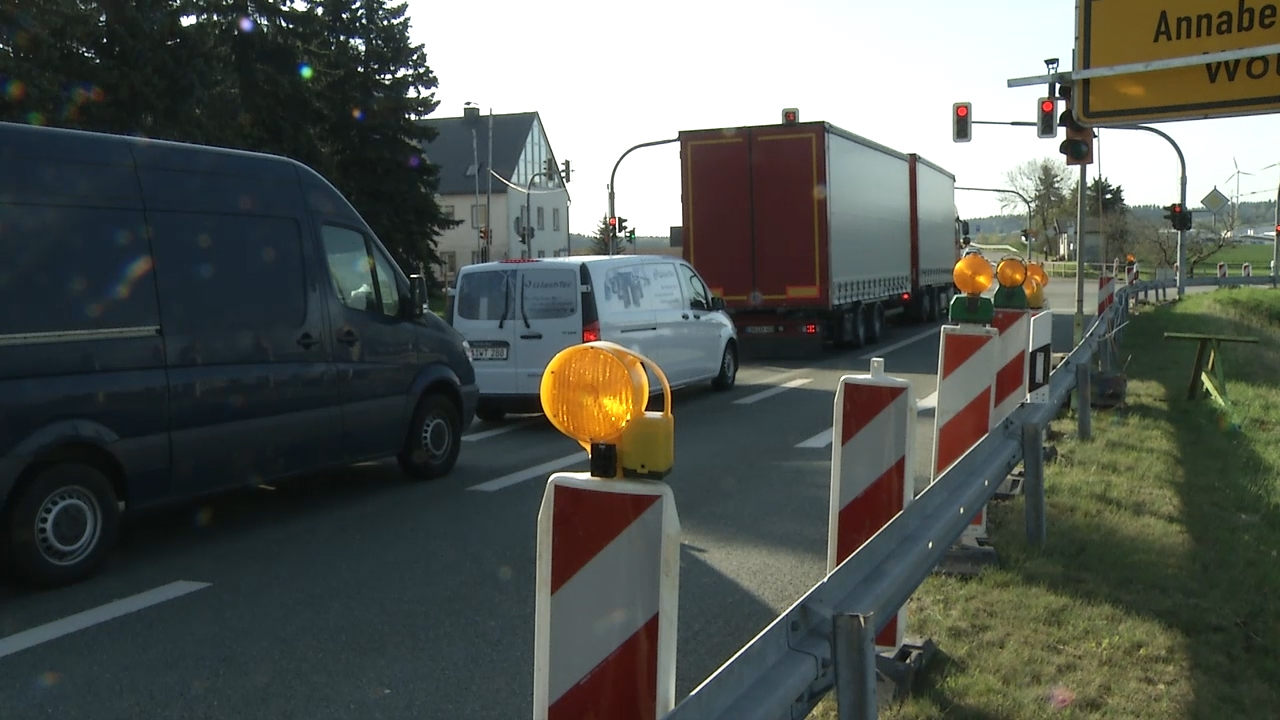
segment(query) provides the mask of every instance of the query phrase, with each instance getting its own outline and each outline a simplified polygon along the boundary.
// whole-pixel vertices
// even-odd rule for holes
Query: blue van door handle
[[[338,341],[345,345],[352,346],[358,342],[358,336],[352,329],[347,329],[339,334]]]
[[[320,341],[309,333],[304,333],[296,340],[297,344],[303,348],[308,350],[316,346]]]

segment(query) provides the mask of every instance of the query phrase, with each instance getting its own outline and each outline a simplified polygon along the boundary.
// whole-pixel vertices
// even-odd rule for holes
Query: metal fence
[[[1025,521],[1030,543],[1042,543],[1046,539],[1043,446],[1044,431],[1076,389],[1078,434],[1086,440],[1091,436],[1090,380],[1094,359],[1110,328],[1123,328],[1133,299],[1172,285],[1171,279],[1137,283],[1117,289],[1115,303],[1093,323],[1083,340],[1050,375],[1048,403],[1024,403],[991,432],[858,550],[799,599],[667,714],[664,720],[772,720],[805,718],[831,689],[838,688],[841,719],[869,719],[877,716],[875,637],[946,556],[978,510],[994,498],[1004,479],[1021,463],[1024,469]],[[1270,285],[1270,277],[1236,278],[1230,285]],[[1188,279],[1189,286],[1220,284],[1216,278]]]

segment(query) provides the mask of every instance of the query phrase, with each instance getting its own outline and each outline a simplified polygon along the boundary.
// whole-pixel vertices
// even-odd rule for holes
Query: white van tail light
[[[582,334],[582,342],[586,343],[598,341],[601,339],[600,330],[600,325],[598,321],[592,322],[584,326]]]

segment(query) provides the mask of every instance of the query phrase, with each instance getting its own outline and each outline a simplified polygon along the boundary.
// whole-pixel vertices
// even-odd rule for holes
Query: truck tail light
[[[903,293],[901,297],[901,298],[904,302],[910,300],[910,293]]]
[[[812,323],[804,325],[804,332],[807,334],[817,334],[817,325]]]
[[[598,341],[601,339],[599,322],[597,320],[596,322],[592,322],[584,326],[582,334],[582,342],[586,343]]]

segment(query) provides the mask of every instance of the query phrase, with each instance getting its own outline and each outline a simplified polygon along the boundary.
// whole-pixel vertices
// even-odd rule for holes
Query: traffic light
[[[570,180],[571,167],[570,166],[570,161],[566,159],[562,165],[562,172],[563,182],[567,184]]]
[[[630,229],[627,234],[628,242],[634,245],[636,240],[636,229]]]
[[[782,120],[784,125],[794,125],[798,123],[798,108],[785,108],[782,112]]]
[[[1186,227],[1187,223],[1183,216],[1189,217],[1189,213],[1185,213],[1183,206],[1179,202],[1165,207],[1166,213],[1163,218],[1168,220],[1173,229],[1177,230],[1190,229]]]
[[[1056,139],[1058,122],[1057,99],[1048,97],[1041,97],[1038,102],[1037,127],[1037,134],[1040,139]]]
[[[965,102],[953,103],[953,142],[971,142],[971,103]]]
[[[491,239],[491,231],[489,227],[486,226],[481,228],[481,239],[488,243]]]
[[[616,226],[616,236],[628,237],[627,236],[626,218],[618,217]]]
[[[1071,166],[1090,165],[1093,161],[1093,131],[1077,122],[1072,112],[1070,99],[1067,100],[1066,106],[1059,119],[1059,124],[1066,129],[1066,138],[1061,144],[1059,150],[1066,158],[1066,165]]]
[[[556,166],[553,159],[547,157],[544,161],[544,167],[543,171],[548,181],[554,180],[558,175]]]

